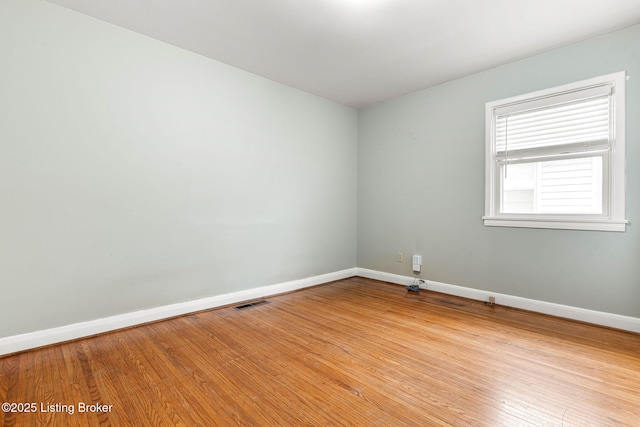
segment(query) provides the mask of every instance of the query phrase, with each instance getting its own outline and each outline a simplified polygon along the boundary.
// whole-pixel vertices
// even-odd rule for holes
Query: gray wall
[[[396,252],[423,254],[423,278],[472,288],[624,315],[640,317],[640,105],[640,25],[495,68],[436,87],[386,102],[359,112],[358,149],[358,267],[411,276],[411,262],[396,263]],[[484,227],[481,218],[484,212],[484,107],[486,102],[626,69],[631,77],[627,84],[627,217],[632,223],[625,233]]]
[[[303,278],[356,266],[356,153],[357,112],[211,60],[39,0],[1,0],[0,5],[0,177],[0,337],[84,321],[127,312]]]
[[[410,276],[410,262],[396,263],[396,251],[423,254],[425,279],[541,300],[640,317],[640,233],[634,224],[625,233],[487,228],[481,222],[484,206],[484,102],[624,69],[628,70],[627,217],[635,224],[639,219],[640,27],[631,28],[491,70],[357,112],[202,57],[39,0],[1,0],[0,7],[0,205],[0,337],[303,278],[356,266]]]

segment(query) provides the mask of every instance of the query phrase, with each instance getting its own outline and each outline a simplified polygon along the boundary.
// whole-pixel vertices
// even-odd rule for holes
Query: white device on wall
[[[422,259],[421,255],[413,255],[413,271],[416,272],[420,272],[421,270]]]

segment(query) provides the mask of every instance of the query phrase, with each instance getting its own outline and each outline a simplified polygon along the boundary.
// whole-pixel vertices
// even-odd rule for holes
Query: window
[[[486,135],[485,226],[496,226],[614,231],[626,231],[625,206],[625,92],[626,72],[620,72],[486,104]]]

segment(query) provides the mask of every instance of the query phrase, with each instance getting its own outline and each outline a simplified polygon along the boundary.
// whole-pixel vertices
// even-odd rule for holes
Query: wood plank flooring
[[[518,426],[640,426],[640,335],[589,325],[425,291],[413,295],[400,286],[356,277],[266,299],[270,302],[243,310],[226,307],[0,358],[0,402],[30,404],[19,412],[0,412],[0,425],[9,426],[131,426]]]

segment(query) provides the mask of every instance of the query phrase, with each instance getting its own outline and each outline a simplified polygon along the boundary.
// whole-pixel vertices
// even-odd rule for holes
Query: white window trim
[[[486,124],[485,183],[485,214],[483,218],[485,226],[536,228],[625,232],[628,221],[625,217],[625,141],[626,71],[614,73],[506,99],[487,103],[485,108]],[[610,173],[607,188],[602,189],[609,207],[607,215],[592,215],[504,214],[498,213],[496,204],[499,188],[499,179],[495,164],[496,148],[494,118],[496,109],[525,101],[597,85],[609,83],[615,88],[612,97],[613,109],[613,138],[608,156]]]

